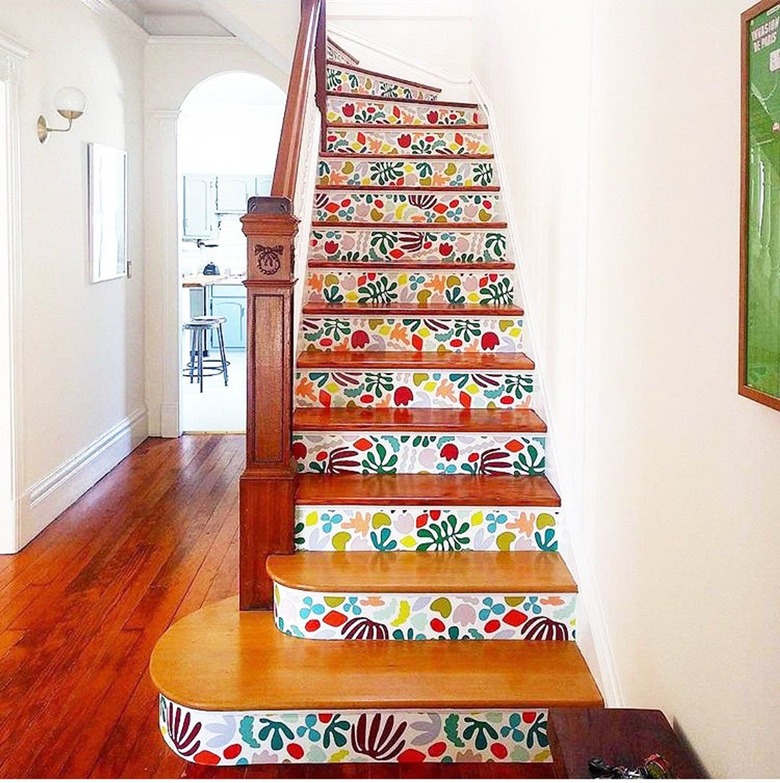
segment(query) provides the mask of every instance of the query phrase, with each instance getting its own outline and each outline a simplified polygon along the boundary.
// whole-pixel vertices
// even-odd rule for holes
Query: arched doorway
[[[285,99],[283,91],[263,77],[243,72],[228,72],[207,79],[195,87],[183,102],[177,125],[179,188],[179,270],[182,281],[180,313],[183,333],[180,390],[181,429],[186,432],[243,432],[246,419],[246,294],[243,284],[246,272],[246,246],[240,223],[249,196],[268,194],[277,153]],[[208,329],[201,328],[204,318],[225,319]],[[226,365],[222,363],[219,329],[222,333]],[[197,354],[205,352],[204,362]]]

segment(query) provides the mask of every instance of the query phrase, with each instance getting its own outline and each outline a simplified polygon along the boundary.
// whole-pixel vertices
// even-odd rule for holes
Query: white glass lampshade
[[[77,88],[71,86],[67,86],[60,89],[55,93],[54,100],[55,107],[60,114],[68,120],[72,120],[81,116],[85,110],[87,102],[86,97],[82,91]]]

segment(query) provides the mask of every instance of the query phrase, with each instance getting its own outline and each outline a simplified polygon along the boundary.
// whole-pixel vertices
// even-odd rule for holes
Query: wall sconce
[[[50,132],[67,132],[71,129],[73,120],[78,118],[84,113],[86,106],[86,97],[82,91],[74,87],[63,87],[56,92],[54,98],[54,104],[59,114],[69,121],[67,128],[49,128],[44,116],[40,115],[37,122],[37,133],[39,141],[43,144],[47,142]]]

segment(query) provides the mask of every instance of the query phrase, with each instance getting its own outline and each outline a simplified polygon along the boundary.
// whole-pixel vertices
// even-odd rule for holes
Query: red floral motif
[[[342,112],[345,117],[350,117],[354,116],[355,112],[355,108],[354,104],[350,103],[345,103],[342,108]]]
[[[399,755],[397,761],[401,763],[419,763],[425,761],[426,757],[424,753],[416,749],[408,748]]]
[[[337,242],[333,241],[326,241],[324,245],[325,252],[329,255],[334,255],[338,250],[339,246]]]
[[[231,760],[235,758],[240,755],[241,751],[241,744],[232,744],[223,750],[223,755],[225,759]]]
[[[430,625],[432,630],[438,633],[443,633],[446,629],[445,624],[438,618],[434,618],[430,621]]]
[[[344,614],[333,610],[326,614],[323,618],[323,622],[328,625],[332,627],[338,627],[342,625],[346,622],[347,618]]]
[[[306,446],[303,442],[299,441],[295,441],[292,447],[292,451],[293,457],[297,460],[304,460],[307,455],[308,450]]]
[[[193,757],[193,761],[198,764],[207,765],[215,765],[219,764],[220,758],[215,754],[206,750],[202,750]]]
[[[451,255],[454,250],[454,245],[447,243],[442,243],[439,248],[439,251],[442,256],[447,256]]]
[[[402,148],[409,148],[412,142],[412,138],[410,134],[401,134],[398,138],[398,145]]]
[[[459,455],[459,450],[457,446],[453,443],[447,443],[441,450],[440,454],[442,458],[448,461],[453,461],[457,459]]]
[[[394,393],[394,406],[401,407],[408,405],[414,398],[414,393],[410,388],[403,386],[397,388]]]
[[[437,111],[430,111],[427,115],[428,122],[431,124],[437,124],[439,120],[439,115]]]
[[[490,749],[495,758],[500,759],[506,758],[508,754],[508,750],[505,745],[498,743],[493,743],[490,747]]]
[[[299,744],[295,743],[290,743],[287,748],[289,755],[298,760],[302,758],[304,754],[304,750]]]
[[[364,347],[369,344],[370,340],[369,335],[365,331],[361,330],[356,330],[351,336],[351,344],[354,349],[360,349]]]
[[[481,344],[482,350],[486,351],[493,350],[498,346],[500,341],[498,336],[492,332],[487,332],[482,335],[481,340]]]
[[[441,756],[445,752],[447,748],[447,744],[444,742],[437,742],[432,745],[428,748],[428,752],[429,756],[433,757],[437,757]]]
[[[371,449],[373,444],[368,439],[362,438],[357,440],[354,444],[355,448],[361,451],[367,451]]]
[[[528,618],[527,615],[517,610],[510,610],[504,617],[503,619],[505,623],[513,627],[518,627],[525,623]]]
[[[495,619],[488,621],[485,625],[484,629],[486,633],[493,633],[498,630],[499,630],[500,626],[500,622]]]

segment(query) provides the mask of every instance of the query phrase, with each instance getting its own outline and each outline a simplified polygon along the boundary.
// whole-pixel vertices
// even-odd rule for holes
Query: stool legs
[[[190,331],[190,360],[182,375],[189,376],[191,385],[197,377],[200,392],[203,393],[204,377],[219,374],[223,375],[225,386],[228,386],[228,368],[229,362],[226,357],[226,353],[223,326],[224,319],[213,318],[208,320],[196,321],[186,324],[184,328]],[[217,344],[219,348],[219,359],[208,359],[208,346],[212,330],[216,330]]]
[[[217,323],[217,333],[220,356],[225,386],[228,386],[228,368],[226,357],[224,339],[223,328],[222,323]]]

